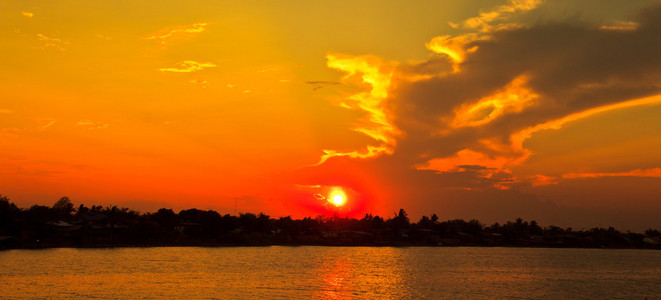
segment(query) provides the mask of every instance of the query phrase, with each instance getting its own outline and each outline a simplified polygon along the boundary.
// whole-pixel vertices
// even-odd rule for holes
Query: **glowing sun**
[[[343,204],[344,202],[344,197],[342,195],[338,194],[334,195],[332,200],[334,204],[338,206]]]
[[[331,190],[329,197],[329,202],[336,206],[336,207],[343,206],[346,202],[346,196],[343,190],[339,188],[338,188]]]

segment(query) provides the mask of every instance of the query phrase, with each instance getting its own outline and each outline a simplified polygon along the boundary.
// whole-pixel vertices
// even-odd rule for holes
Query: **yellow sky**
[[[515,1],[420,1],[415,3],[372,1],[103,1],[0,1],[0,191],[22,206],[51,203],[66,194],[76,203],[118,204],[146,211],[163,206],[178,208],[201,207],[231,212],[238,198],[244,211],[263,211],[276,215],[309,215],[318,213],[313,202],[327,191],[343,187],[350,198],[363,199],[356,212],[388,215],[403,206],[415,215],[444,211],[447,217],[490,218],[481,201],[532,195],[529,213],[550,223],[566,213],[562,208],[552,214],[538,213],[546,200],[582,209],[568,214],[598,216],[620,210],[616,201],[603,207],[588,201],[585,205],[562,192],[570,181],[608,178],[656,178],[660,163],[659,79],[652,40],[660,31],[640,10],[656,14],[653,0],[622,3],[523,0]],[[640,211],[661,210],[647,198],[658,190],[643,181],[631,183],[641,190]],[[512,216],[505,203],[502,212],[492,214],[492,220]],[[476,203],[461,202],[462,197],[475,198]],[[635,59],[652,59],[647,65]]]

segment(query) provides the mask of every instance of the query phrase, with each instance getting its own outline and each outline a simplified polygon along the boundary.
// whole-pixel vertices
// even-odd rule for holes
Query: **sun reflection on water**
[[[322,258],[318,269],[314,271],[318,287],[313,298],[332,299],[350,299],[360,295],[360,297],[385,299],[394,297],[398,298],[406,296],[405,287],[401,284],[402,266],[394,248],[360,248],[338,248],[336,252],[330,252]],[[366,260],[372,263],[365,264]]]

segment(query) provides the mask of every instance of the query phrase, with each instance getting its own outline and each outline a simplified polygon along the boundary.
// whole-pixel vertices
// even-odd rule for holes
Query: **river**
[[[448,247],[291,247],[274,246],[270,247],[230,247],[216,248],[194,247],[72,249],[12,250],[0,251],[0,298],[93,298],[246,299],[266,298],[271,299],[335,299],[358,298],[364,299],[511,298],[537,299],[542,298],[627,298],[661,298],[661,251],[641,250]]]

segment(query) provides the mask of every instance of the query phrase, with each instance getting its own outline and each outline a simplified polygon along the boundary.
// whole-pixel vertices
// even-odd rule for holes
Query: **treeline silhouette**
[[[94,206],[88,207],[82,204],[76,208],[68,197],[62,197],[51,207],[35,205],[27,209],[20,209],[5,196],[0,195],[0,248],[96,247],[143,246],[259,246],[263,245],[408,246],[509,246],[532,247],[632,248],[661,249],[661,232],[649,228],[645,233],[621,232],[611,227],[577,231],[570,228],[562,228],[555,226],[541,227],[534,221],[525,221],[519,218],[501,225],[497,223],[487,226],[476,220],[465,221],[460,219],[439,221],[438,215],[424,216],[416,223],[411,222],[405,210],[401,209],[388,219],[367,214],[361,220],[337,216],[296,219],[289,217],[272,218],[264,214],[242,213],[238,215],[223,215],[211,210],[186,209],[176,213],[171,209],[162,208],[153,213],[139,213],[126,208]]]

